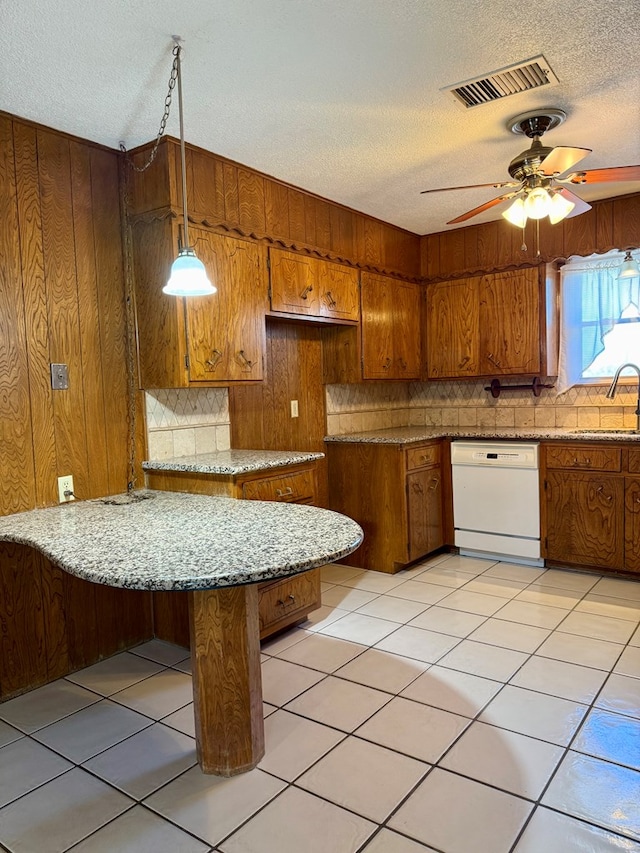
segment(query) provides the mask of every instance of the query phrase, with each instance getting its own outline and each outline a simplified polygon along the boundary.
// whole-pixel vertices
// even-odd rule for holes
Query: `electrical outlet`
[[[69,502],[75,500],[73,481],[73,475],[68,475],[66,476],[58,477],[58,487],[59,503]]]
[[[298,400],[292,400],[290,401],[291,411],[291,417],[296,419],[299,415],[298,404]]]

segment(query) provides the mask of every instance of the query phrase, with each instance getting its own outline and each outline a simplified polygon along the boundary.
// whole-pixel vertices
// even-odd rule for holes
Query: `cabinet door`
[[[547,529],[545,533],[547,544],[547,559],[563,562],[611,568],[622,568],[624,559],[623,509],[624,501],[624,488],[623,479],[604,475],[563,471],[548,471],[546,485],[547,515]]]
[[[374,379],[393,378],[393,369],[394,365],[392,287],[397,282],[387,277],[363,272],[362,279],[361,306],[362,310],[362,374],[364,379]]]
[[[359,275],[358,270],[328,262],[317,261],[317,272],[319,307],[320,316],[343,320],[358,320],[360,315],[359,304]]]
[[[541,369],[541,348],[540,293],[537,268],[501,273],[482,277],[480,284],[479,324],[480,340],[480,373],[497,375],[510,374],[538,374]]]
[[[409,559],[413,560],[444,545],[442,517],[442,503],[441,468],[438,466],[413,472],[407,475],[407,496],[409,531]]]
[[[319,287],[317,279],[317,265],[314,260],[294,253],[276,250],[270,250],[270,276],[271,310],[282,312],[317,316],[320,312]]]
[[[394,359],[393,370],[393,378],[400,379],[419,379],[421,374],[421,343],[420,334],[421,318],[420,307],[421,291],[418,285],[407,283],[393,282],[392,311],[392,330]]]
[[[263,354],[266,346],[264,313],[267,309],[267,292],[266,273],[262,247],[255,243],[220,235],[193,228],[194,238],[197,242],[197,251],[217,288],[217,294],[185,300],[189,362],[189,377],[191,381],[255,381],[263,378]]]
[[[625,569],[629,571],[640,572],[640,479],[628,477],[625,481]]]
[[[479,298],[478,293],[478,277],[448,282],[440,282],[427,286],[426,337],[427,359],[427,378],[451,378],[478,375]]]

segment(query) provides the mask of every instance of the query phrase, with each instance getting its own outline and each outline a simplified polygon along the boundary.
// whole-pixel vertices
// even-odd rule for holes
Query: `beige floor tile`
[[[459,645],[439,661],[441,666],[459,670],[497,681],[508,681],[513,675],[527,659],[527,654],[468,640],[462,640]]]
[[[422,602],[416,602],[386,595],[383,595],[378,598],[358,609],[358,613],[383,619],[403,624],[408,622],[426,610],[430,606]]]
[[[527,818],[533,805],[527,801],[444,770],[434,769],[417,790],[388,822],[390,827],[448,853],[508,853]],[[461,803],[465,808],[461,814]]]
[[[102,697],[64,679],[60,679],[0,704],[0,718],[16,728],[28,734],[59,720],[89,705],[99,701]]]
[[[141,800],[197,763],[195,740],[165,725],[157,723],[84,763],[83,767],[121,790],[134,799]]]
[[[344,738],[344,734],[326,726],[282,710],[276,710],[265,722],[265,755],[259,765],[260,769],[291,782]]]
[[[537,651],[537,655],[589,667],[609,670],[618,658],[624,647],[620,644],[576,635],[562,633],[558,630],[551,635],[540,647]]]
[[[585,721],[572,745],[573,750],[627,766],[640,771],[640,721],[627,716],[617,714],[598,708],[593,708],[589,713]]]
[[[594,823],[640,841],[640,774],[639,772],[569,750],[542,799],[543,804],[557,810]]]
[[[475,721],[464,733],[442,760],[440,766],[519,796],[535,800],[539,797],[564,752],[561,747],[547,743],[513,732]]]
[[[323,566],[320,570],[322,582],[335,584],[339,584],[346,579],[359,576],[364,573],[361,569],[340,564],[330,564]]]
[[[199,841],[143,807],[137,805],[73,848],[73,853],[128,853],[191,853],[208,853],[210,846],[206,843]]]
[[[445,668],[435,665],[402,691],[401,696],[469,718],[475,717],[503,686],[500,682],[493,681],[463,672]]]
[[[574,634],[586,637],[620,643],[626,643],[632,635],[637,623],[614,618],[588,613],[574,611],[568,614],[558,628],[559,632]]]
[[[125,707],[105,699],[34,733],[34,738],[77,764],[82,762],[125,739],[152,724],[153,720]]]
[[[429,853],[434,850],[387,829],[382,829],[364,849],[361,853]]]
[[[585,593],[591,589],[598,581],[600,576],[596,574],[586,573],[581,573],[568,570],[556,569],[547,569],[539,579],[540,586],[549,586],[560,589],[567,589]]]
[[[483,577],[492,577],[526,582],[527,584],[540,579],[545,573],[545,569],[504,562],[499,562],[489,568],[483,573]]]
[[[498,562],[494,560],[480,558],[463,556],[458,554],[450,555],[440,563],[444,568],[453,569],[471,574],[475,576],[485,571]]]
[[[357,736],[423,761],[431,763],[436,762],[451,744],[469,724],[469,719],[442,710],[417,703],[404,698],[396,697],[356,731]]]
[[[510,684],[586,704],[591,703],[606,679],[606,675],[604,671],[541,657],[533,656],[522,667],[511,680]]]
[[[192,662],[190,657],[186,659],[178,662],[174,664],[172,668],[181,672],[191,675],[192,673]]]
[[[488,619],[470,635],[469,639],[518,651],[531,653],[535,651],[550,634],[550,630],[528,625],[519,625],[515,623],[493,617]]]
[[[195,723],[193,702],[163,718],[162,723],[195,739]]]
[[[224,853],[296,853],[328,853],[332,851],[343,853],[355,853],[376,828],[375,824],[304,791],[290,787],[218,848]]]
[[[587,853],[619,853],[624,850],[630,853],[640,853],[640,845],[596,827],[543,807],[538,807],[515,848],[514,853]]]
[[[324,634],[319,632],[310,634],[300,642],[279,652],[276,658],[327,673],[334,671],[364,651],[366,646]]]
[[[5,805],[33,789],[71,769],[72,764],[50,750],[28,738],[19,738],[0,749],[0,807]]]
[[[334,677],[328,677],[288,704],[285,709],[346,732],[351,732],[388,702],[390,698],[389,694],[358,684]]]
[[[475,576],[472,576],[467,573],[458,571],[454,569],[447,569],[440,565],[430,569],[428,569],[414,578],[419,581],[447,587],[454,589],[459,588],[472,581]]]
[[[640,604],[634,599],[626,599],[609,596],[597,595],[591,592],[586,595],[575,607],[576,611],[611,617],[629,621],[634,621],[637,623],[640,619]]]
[[[478,593],[496,596],[501,598],[510,599],[527,587],[527,582],[513,579],[502,579],[484,575],[481,575],[466,584],[465,591]]]
[[[128,652],[124,652],[107,659],[69,675],[67,679],[97,693],[107,696],[126,688],[161,671],[165,667],[148,659]]]
[[[273,656],[308,637],[310,634],[302,628],[295,627],[277,635],[273,638],[268,639],[261,644],[261,651],[269,656]]]
[[[441,602],[441,606],[450,609],[460,610],[469,613],[486,616],[491,616],[502,607],[505,605],[505,599],[500,597],[482,593],[474,592],[467,592],[465,587],[451,593]]]
[[[356,643],[367,645],[373,645],[397,629],[398,623],[387,620],[365,615],[360,612],[353,612],[321,630],[320,634],[334,637]]]
[[[344,609],[323,604],[320,608],[308,614],[307,618],[300,626],[300,628],[311,632],[318,631],[352,611]]]
[[[327,591],[322,597],[322,602],[324,606],[337,607],[343,610],[352,611],[357,609],[378,597],[378,593],[369,592],[342,586],[337,586]]]
[[[630,639],[629,644],[636,647],[640,647],[640,625],[636,630],[632,638]]]
[[[355,737],[349,737],[318,762],[297,781],[297,785],[334,803],[380,824],[420,780],[430,768],[426,764]]]
[[[46,784],[0,810],[0,842],[11,850],[29,852],[61,853],[132,806],[132,800],[78,767]]]
[[[481,721],[559,745],[568,745],[588,711],[588,706],[561,698],[508,685],[489,703],[480,716]]]
[[[131,652],[156,662],[167,666],[171,666],[189,657],[190,653],[189,650],[177,645],[157,639],[153,639],[149,641],[131,649]]]
[[[263,699],[270,704],[277,706],[283,705],[324,678],[324,674],[277,658],[273,658],[262,664],[262,687]]]
[[[343,586],[375,593],[385,593],[403,583],[404,579],[395,574],[389,574],[372,571],[368,571],[357,576],[345,579],[341,583]]]
[[[320,587],[321,594],[327,591],[337,584],[332,583],[328,583],[321,580]]]
[[[216,845],[278,794],[285,787],[286,783],[258,769],[228,778],[204,774],[195,766],[145,800],[145,805],[175,824],[210,844]]]
[[[599,580],[592,590],[593,594],[621,598],[627,600],[634,600],[640,604],[640,584],[635,580],[627,580],[620,578],[603,577]]]
[[[610,675],[595,702],[595,706],[611,711],[640,719],[640,684],[636,678],[614,673]]]
[[[189,675],[170,669],[165,669],[159,673],[124,690],[111,696],[113,700],[155,720],[160,719],[191,702],[193,697],[192,681]]]
[[[640,678],[640,648],[631,646],[628,646],[623,652],[619,660],[614,667],[614,672],[636,678]]]
[[[439,606],[433,606],[409,622],[412,627],[418,627],[462,638],[467,636],[485,621],[487,617],[456,610],[452,610]]]
[[[24,734],[17,729],[0,720],[0,747],[5,746],[25,736]]]
[[[540,582],[534,582],[516,596],[515,600],[568,610],[574,607],[580,600],[583,596],[584,592],[563,588],[561,589],[554,587],[544,585]]]
[[[513,622],[517,624],[524,624],[549,629],[553,629],[557,627],[570,611],[553,607],[521,601],[511,600],[496,614],[496,618]]]
[[[460,642],[459,638],[419,628],[408,626],[400,626],[396,631],[377,643],[376,648],[428,663],[434,663],[453,648]]]
[[[395,597],[419,603],[428,604],[435,604],[451,592],[450,588],[428,583],[423,581],[413,580],[408,580],[389,591],[389,595]]]
[[[394,694],[399,692],[428,668],[429,664],[424,662],[376,649],[369,649],[361,655],[336,671],[335,675],[380,690]]]

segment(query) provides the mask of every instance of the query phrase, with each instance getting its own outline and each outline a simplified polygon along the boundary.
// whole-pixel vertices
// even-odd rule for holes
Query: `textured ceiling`
[[[171,33],[184,38],[183,73],[186,137],[194,144],[420,234],[443,230],[447,220],[499,194],[491,188],[423,196],[420,189],[505,180],[509,161],[529,143],[505,129],[512,115],[541,106],[561,107],[570,115],[566,123],[545,137],[545,144],[587,147],[594,151],[579,167],[587,169],[640,163],[640,3],[636,0],[536,0],[218,0],[0,0],[1,109],[115,148],[122,139],[129,148],[154,138],[161,116],[171,63]],[[486,106],[466,110],[441,88],[540,54],[544,54],[560,81],[558,86],[516,95]],[[578,193],[589,199],[640,190],[640,182],[579,188]],[[179,136],[176,108],[166,130]],[[501,206],[471,222],[500,218]]]

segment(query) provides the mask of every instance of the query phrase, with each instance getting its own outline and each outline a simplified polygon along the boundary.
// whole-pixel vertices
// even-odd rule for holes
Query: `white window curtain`
[[[590,383],[582,377],[583,372],[604,349],[603,339],[621,317],[623,312],[631,304],[640,309],[640,279],[636,277],[619,281],[618,274],[625,255],[620,252],[615,251],[600,255],[594,255],[587,258],[573,257],[561,268],[560,289],[560,338],[558,372],[556,391],[561,394],[575,385]]]

